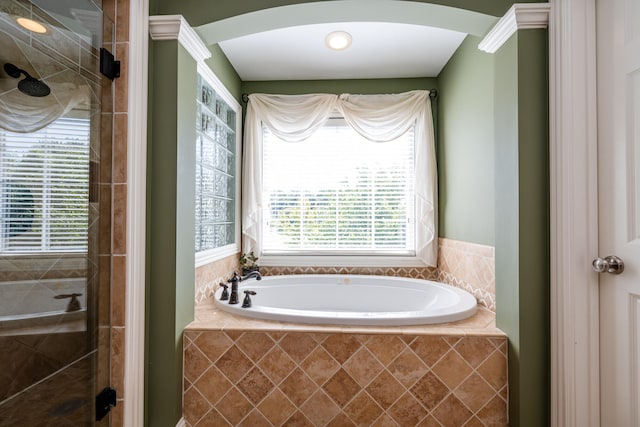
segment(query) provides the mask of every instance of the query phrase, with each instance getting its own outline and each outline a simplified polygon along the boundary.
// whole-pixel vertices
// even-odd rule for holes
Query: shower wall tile
[[[3,402],[0,408],[0,426],[20,426],[75,426],[86,425],[93,417],[91,403],[87,404],[87,397],[92,395],[91,387],[93,382],[91,377],[92,367],[95,361],[92,355],[87,355],[62,369],[49,377],[27,389],[20,395]]]
[[[113,193],[112,212],[112,247],[111,249],[113,254],[123,255],[126,254],[126,224],[127,202],[127,184],[114,184],[112,188]]]
[[[128,112],[128,60],[126,60],[129,51],[128,46],[128,42],[117,42],[114,55],[115,55],[116,60],[121,60],[120,77],[114,80],[115,90],[114,99],[115,113],[124,113]],[[116,31],[116,38],[120,37]],[[117,22],[116,24],[116,30],[118,27]]]
[[[292,425],[327,426],[398,426],[421,425],[448,426],[476,425],[481,426],[507,426],[507,367],[506,336],[496,336],[397,334],[318,332],[227,330],[208,330],[186,329],[184,336],[184,416],[189,426],[227,425],[276,426]]]
[[[119,113],[114,115],[114,131],[115,129],[113,140],[113,183],[127,183],[127,125],[128,115],[126,114]]]
[[[100,146],[99,183],[110,183],[112,174],[112,150],[113,128],[113,114],[109,113],[101,113],[100,131],[102,139]],[[102,95],[104,100],[104,93],[111,91],[103,90]]]
[[[112,257],[111,299],[111,325],[115,327],[121,327],[125,326],[125,315],[126,293],[126,256],[116,255]]]
[[[125,327],[116,327],[112,326],[111,331],[111,387],[119,391],[118,397],[122,397],[121,393],[124,389],[125,352]]]
[[[87,263],[85,255],[42,255],[38,254],[37,256],[31,255],[13,255],[0,257],[0,282],[4,282],[77,277],[86,277],[87,273]]]
[[[98,323],[99,327],[109,327],[111,320],[111,255],[99,255],[98,276]]]
[[[115,20],[116,26],[116,42],[129,42],[129,0],[116,0],[115,4],[116,8],[116,16]]]
[[[103,26],[103,36],[104,46],[121,62],[121,75],[112,82],[103,78],[102,95],[103,106],[113,113],[112,142],[109,153],[111,163],[101,176],[111,185],[111,198],[109,231],[111,237],[108,243],[108,249],[113,258],[112,267],[113,282],[112,287],[111,318],[112,316],[110,373],[111,385],[118,390],[118,402],[109,415],[111,427],[119,427],[123,425],[124,403],[124,342],[126,330],[125,303],[128,284],[126,280],[126,232],[127,199],[128,187],[127,165],[128,133],[128,80],[127,66],[129,62],[129,8],[130,0],[101,0],[104,15]],[[108,384],[99,384],[98,387],[103,387]]]

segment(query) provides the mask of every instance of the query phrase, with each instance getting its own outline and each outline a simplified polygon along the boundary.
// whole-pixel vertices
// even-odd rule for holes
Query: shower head
[[[19,78],[21,74],[24,74],[25,78],[18,83],[18,89],[24,94],[35,97],[43,97],[50,94],[50,89],[47,84],[33,77],[25,71],[10,63],[5,63],[3,68],[8,75],[14,78]]]

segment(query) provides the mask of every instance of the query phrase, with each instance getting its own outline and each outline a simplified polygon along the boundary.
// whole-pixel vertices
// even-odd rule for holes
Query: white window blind
[[[415,228],[414,189],[414,131],[410,131],[394,141],[380,143],[372,142],[360,136],[341,119],[332,119],[308,140],[296,143],[283,142],[265,128],[263,132],[263,251],[265,255],[288,254],[326,255],[330,254],[377,255],[395,255],[410,256],[415,254],[414,233]]]
[[[87,118],[60,118],[42,130],[33,133],[23,134],[0,131],[0,252],[74,252],[87,250],[89,171],[89,146],[90,124]]]

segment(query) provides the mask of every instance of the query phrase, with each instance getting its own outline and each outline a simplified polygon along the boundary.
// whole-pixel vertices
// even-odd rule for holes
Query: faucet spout
[[[240,281],[243,281],[251,278],[255,278],[257,280],[261,280],[262,278],[260,272],[257,270],[253,270],[255,271],[251,271],[245,275],[240,278]]]

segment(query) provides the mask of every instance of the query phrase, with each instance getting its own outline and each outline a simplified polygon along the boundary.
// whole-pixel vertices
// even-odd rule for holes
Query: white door
[[[603,272],[600,276],[601,414],[601,427],[640,427],[640,0],[597,0],[597,22],[598,167],[599,227],[599,256],[603,258],[610,255],[618,256],[624,263],[624,271],[620,274]]]

